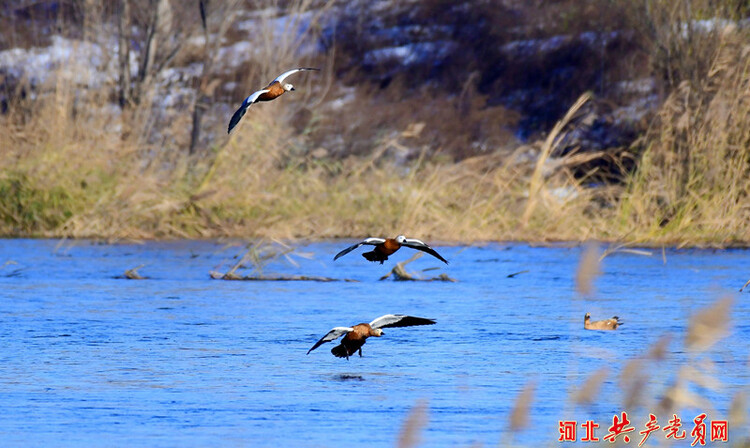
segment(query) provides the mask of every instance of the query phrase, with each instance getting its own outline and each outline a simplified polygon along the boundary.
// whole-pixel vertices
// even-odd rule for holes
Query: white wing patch
[[[238,124],[241,119],[245,114],[247,110],[258,98],[258,97],[270,90],[263,89],[255,92],[246,98],[241,105],[235,112],[232,116],[229,123],[228,128],[228,135],[232,130]]]
[[[275,82],[283,83],[284,80],[289,76],[300,71],[319,71],[319,69],[313,68],[296,68],[283,73],[273,80],[271,83],[272,84]]]
[[[435,250],[425,243],[420,240],[416,239],[410,239],[406,238],[402,244],[404,246],[423,251],[437,258],[447,264],[449,262],[439,254]]]
[[[422,242],[421,240],[415,239],[406,238],[404,242],[404,245],[412,245],[416,246],[429,247],[426,243]]]
[[[385,239],[381,238],[370,237],[343,250],[334,256],[334,261],[352,251],[365,244],[372,245],[377,245],[385,242]]]
[[[324,343],[332,341],[337,339],[345,334],[350,332],[354,330],[353,328],[349,327],[336,327],[331,330],[316,343],[307,353],[308,354],[315,349]]]
[[[249,96],[243,101],[243,106],[247,107],[248,106],[254,103],[258,98],[260,96],[265,93],[269,92],[269,90],[265,89],[261,90],[260,90],[253,93]]]
[[[383,238],[373,237],[369,237],[362,241],[360,244],[376,245],[384,243],[386,240]]]
[[[430,319],[406,315],[400,314],[388,314],[371,321],[370,326],[374,329],[392,327],[405,327],[410,326],[431,325],[436,323],[435,319]]]
[[[388,314],[377,318],[370,323],[370,326],[375,329],[382,327],[389,324],[397,322],[408,316],[404,315],[400,315]]]

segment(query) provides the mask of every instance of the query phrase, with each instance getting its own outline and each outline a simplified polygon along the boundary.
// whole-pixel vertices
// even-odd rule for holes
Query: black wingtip
[[[429,248],[432,250],[429,250],[431,251],[423,250],[443,262],[447,265],[449,264],[449,262],[435,251],[436,250]]]
[[[233,115],[230,120],[228,127],[227,135],[228,134],[232,133],[231,132],[236,126],[245,113],[246,109],[244,106],[241,106]]]
[[[200,14],[202,26],[205,31],[207,29],[206,18],[206,13],[205,2],[202,0],[200,0],[199,3]]]
[[[445,263],[447,265],[449,264],[448,260],[441,256],[438,252],[431,248],[432,252],[427,252],[434,256],[438,259]]]

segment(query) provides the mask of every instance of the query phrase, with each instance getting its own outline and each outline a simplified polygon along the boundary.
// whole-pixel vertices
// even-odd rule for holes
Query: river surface
[[[491,243],[477,246],[433,245],[451,264],[447,265],[427,255],[405,266],[424,278],[446,274],[458,282],[378,280],[414,252],[405,247],[382,265],[365,261],[362,247],[333,263],[332,256],[352,241],[299,244],[292,255],[267,261],[263,274],[312,275],[354,279],[358,282],[293,282],[212,280],[209,271],[227,271],[245,251],[242,243],[195,241],[101,244],[89,241],[0,240],[0,439],[2,446],[123,446],[156,447],[191,446],[330,447],[359,443],[361,447],[395,447],[406,418],[418,402],[424,406],[423,425],[413,432],[426,447],[511,446],[558,446],[560,420],[577,420],[579,446],[584,420],[595,420],[600,426],[595,435],[602,440],[615,415],[627,410],[637,439],[649,415],[681,372],[692,400],[675,411],[683,420],[689,438],[672,446],[690,446],[692,419],[704,411],[710,420],[727,420],[732,398],[750,385],[750,304],[747,293],[737,292],[750,277],[750,252],[742,250],[650,250],[652,255],[618,252],[604,258],[593,294],[578,295],[574,279],[583,247]],[[386,329],[384,337],[368,339],[361,358],[335,359],[327,343],[306,356],[307,350],[331,328],[370,321],[389,312],[437,319],[437,325]],[[730,327],[726,337],[703,353],[685,349],[690,317],[725,297],[732,298]],[[671,335],[663,361],[643,361],[649,378],[640,389],[644,400],[625,410],[631,395],[626,384],[634,371],[623,372],[630,360],[643,356],[665,334]],[[607,373],[593,403],[575,406],[570,395],[593,373],[604,366]],[[526,385],[533,386],[526,427],[512,434],[508,421],[519,395]],[[596,319],[618,315],[625,324],[615,332],[584,331],[582,318],[587,311]],[[736,443],[748,436],[747,427],[729,425],[729,441]],[[143,281],[120,278],[126,270],[142,264]],[[663,446],[665,437],[656,433],[644,446]],[[658,414],[662,427],[668,416]],[[747,402],[739,404],[747,417]]]

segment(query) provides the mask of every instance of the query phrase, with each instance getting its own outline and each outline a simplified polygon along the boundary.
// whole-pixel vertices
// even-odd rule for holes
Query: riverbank
[[[436,98],[429,88],[404,98],[405,87],[345,86],[335,75],[340,62],[320,55],[304,57],[325,70],[296,82],[302,94],[255,106],[231,136],[224,137],[229,108],[212,103],[198,138],[188,131],[201,96],[179,99],[177,93],[192,92],[173,70],[153,74],[152,94],[118,109],[113,103],[112,73],[97,72],[82,85],[72,60],[39,84],[19,84],[0,117],[0,237],[102,238],[106,240],[237,237],[241,238],[316,239],[404,234],[440,241],[582,241],[591,239],[648,246],[747,246],[750,242],[748,197],[750,193],[750,57],[747,27],[708,21],[712,28],[696,29],[685,54],[696,54],[695,64],[672,60],[670,86],[654,112],[644,115],[626,142],[608,139],[618,115],[602,112],[609,100],[605,92],[585,93],[557,121],[525,140],[513,138],[514,113],[508,107],[492,105],[476,76],[464,91]],[[282,60],[266,61],[259,71],[265,74],[299,63],[292,52]],[[654,67],[649,80],[664,68]],[[211,80],[204,74],[192,80]]]

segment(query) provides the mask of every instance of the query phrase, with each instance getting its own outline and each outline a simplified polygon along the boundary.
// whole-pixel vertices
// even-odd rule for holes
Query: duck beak
[[[293,86],[290,90],[290,91],[294,91],[295,89]]]

